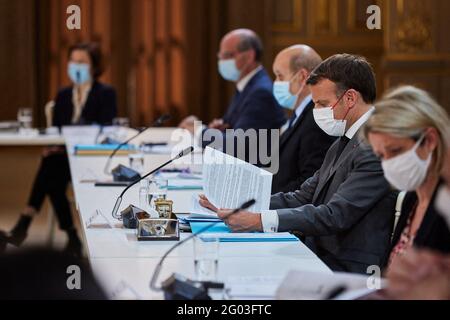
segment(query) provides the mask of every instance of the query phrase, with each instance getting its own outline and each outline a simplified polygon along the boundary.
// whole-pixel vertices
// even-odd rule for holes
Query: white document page
[[[218,208],[234,209],[239,207],[244,203],[252,199],[256,200],[255,205],[248,209],[249,211],[258,212],[269,209],[271,193],[272,177],[271,173],[246,162],[223,153],[223,152],[207,147],[204,154],[203,173],[204,193],[212,203]]]
[[[334,299],[341,300],[347,300],[356,299],[377,290],[371,289],[369,284],[372,284],[372,279],[367,276],[357,274],[341,273],[328,274],[299,271],[291,271],[287,275],[277,291],[277,299],[284,300],[320,300],[325,299],[328,294],[338,287],[345,287],[347,292]],[[386,287],[386,281],[380,278],[380,289]]]

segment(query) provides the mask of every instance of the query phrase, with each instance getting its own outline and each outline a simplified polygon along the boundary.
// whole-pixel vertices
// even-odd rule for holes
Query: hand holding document
[[[250,211],[257,212],[269,209],[272,179],[272,174],[269,172],[252,165],[246,162],[223,153],[220,151],[207,147],[204,154],[203,174],[204,194],[216,208],[235,208],[249,199],[256,199],[255,205],[249,208]],[[191,213],[199,217],[203,215],[210,218],[216,213],[201,206],[200,207],[197,196],[192,202]]]

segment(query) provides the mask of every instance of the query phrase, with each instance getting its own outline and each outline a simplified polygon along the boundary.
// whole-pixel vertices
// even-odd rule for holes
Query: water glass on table
[[[17,117],[20,127],[20,134],[28,134],[32,131],[33,113],[32,109],[30,108],[20,108],[18,111]]]
[[[128,129],[130,126],[130,120],[127,118],[119,117],[113,119],[113,127],[115,127],[116,128],[113,139],[117,140],[120,142],[126,141],[128,133]]]
[[[138,152],[136,153],[130,153],[129,156],[129,164],[130,168],[142,175],[144,172],[144,155],[142,152]]]
[[[194,264],[196,276],[196,281],[209,281],[216,282],[218,277],[219,244],[220,245],[219,239],[217,236],[209,235],[200,235],[194,239]]]
[[[153,178],[148,180],[148,199],[150,206],[152,209],[156,209],[155,201],[163,199],[164,200],[168,199],[167,198],[168,186],[168,180],[166,179]]]

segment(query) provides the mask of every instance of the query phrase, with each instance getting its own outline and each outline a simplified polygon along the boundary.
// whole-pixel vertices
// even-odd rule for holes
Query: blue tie
[[[293,125],[297,117],[295,113],[294,113],[292,117],[290,118],[289,123],[288,129],[292,129],[291,128]]]

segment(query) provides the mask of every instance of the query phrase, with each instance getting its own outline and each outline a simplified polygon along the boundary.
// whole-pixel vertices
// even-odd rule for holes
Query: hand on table
[[[180,123],[179,128],[184,129],[188,131],[193,135],[195,130],[195,122],[200,120],[196,117],[194,116],[190,116],[186,118]]]
[[[225,131],[225,130],[230,128],[230,126],[228,124],[224,123],[223,119],[214,119],[209,125],[208,129],[217,129],[221,131]]]

